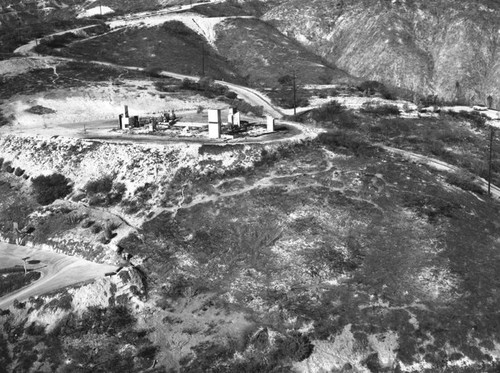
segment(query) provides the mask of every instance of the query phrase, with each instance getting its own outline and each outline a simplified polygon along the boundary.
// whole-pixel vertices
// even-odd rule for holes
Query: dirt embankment
[[[235,170],[252,168],[255,162],[261,159],[263,148],[272,152],[274,148],[285,146],[282,142],[263,145],[227,145],[169,144],[161,147],[149,144],[126,144],[89,141],[80,139],[27,137],[11,135],[0,137],[0,158],[3,164],[1,173],[9,177],[10,183],[30,195],[33,178],[41,175],[62,174],[72,182],[72,193],[48,206],[40,206],[26,212],[24,216],[18,217],[20,228],[35,227],[34,234],[21,236],[22,243],[36,246],[47,245],[51,248],[70,255],[76,255],[94,261],[116,263],[115,243],[132,231],[140,232],[143,222],[165,211],[171,212],[205,196],[210,197],[213,193],[209,190],[197,190],[191,181],[198,178],[215,179]],[[91,192],[88,183],[93,182],[103,186],[103,179],[110,183],[110,190],[103,192]],[[13,242],[17,239],[11,223],[6,222],[1,233]],[[0,207],[4,209],[16,202],[6,200]],[[105,233],[110,225],[112,233]]]

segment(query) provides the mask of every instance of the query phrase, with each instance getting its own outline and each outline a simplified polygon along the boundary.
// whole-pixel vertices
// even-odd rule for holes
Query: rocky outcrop
[[[314,0],[307,2],[291,0],[268,12],[263,18],[271,22],[286,35],[294,38],[332,63],[353,75],[381,81],[425,94],[435,94],[446,100],[458,100],[473,103],[485,103],[487,95],[492,95],[495,99],[494,105],[500,108],[500,51],[498,47],[500,36],[500,4],[485,0],[473,2],[441,0],[430,3],[422,0],[367,1],[363,0]]]

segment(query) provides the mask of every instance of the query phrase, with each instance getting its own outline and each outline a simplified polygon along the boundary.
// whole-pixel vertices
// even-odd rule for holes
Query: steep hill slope
[[[341,0],[337,1],[315,0],[305,3],[299,0],[291,0],[268,12],[263,18],[274,23],[285,34],[296,39],[332,63],[354,75],[387,82],[426,94],[435,94],[449,100],[458,99],[462,101],[483,102],[488,95],[496,96],[496,106],[498,107],[500,75],[499,33],[500,9],[498,3],[484,0],[473,2],[442,0],[429,3],[421,0],[385,1]]]
[[[353,80],[349,75],[306,49],[294,40],[286,37],[275,28],[261,20],[249,18],[234,18],[218,24],[216,28],[217,34],[216,45],[219,53],[227,57],[238,70],[241,75],[245,75],[253,85],[274,86],[278,85],[277,78],[287,74],[291,75],[294,70],[301,81],[309,83],[328,83],[333,80],[338,81]]]

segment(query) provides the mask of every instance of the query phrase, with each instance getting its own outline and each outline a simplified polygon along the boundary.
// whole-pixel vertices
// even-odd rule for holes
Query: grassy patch
[[[68,62],[57,67],[57,79],[55,77],[53,69],[41,69],[32,71],[12,77],[0,77],[0,99],[6,99],[11,97],[16,94],[24,94],[28,95],[55,89],[78,87],[95,86],[96,82],[104,81],[107,85],[110,79],[129,79],[140,78],[144,79],[144,73],[125,70],[82,62]],[[8,124],[8,117],[2,120],[0,115],[0,123]]]
[[[195,75],[206,75],[218,79],[237,81],[238,77],[229,63],[207,44],[206,40],[179,21],[170,21],[161,26],[149,28],[134,28],[117,31],[99,38],[76,43],[60,52],[64,54],[92,60],[96,59],[115,63],[149,68],[153,67],[174,72]]]

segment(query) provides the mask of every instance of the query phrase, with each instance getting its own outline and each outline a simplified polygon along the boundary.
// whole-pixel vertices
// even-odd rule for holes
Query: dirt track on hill
[[[447,163],[443,161],[430,157],[416,153],[384,145],[379,144],[377,145],[389,152],[399,154],[413,161],[426,164],[438,170],[456,173],[463,171],[461,168]],[[500,188],[492,184],[490,184],[491,194],[492,198],[500,199]],[[488,182],[484,179],[477,176],[478,181],[483,190],[488,191]]]
[[[22,258],[29,257],[29,261],[37,261],[37,264],[28,264],[28,269],[32,269],[41,273],[41,278],[37,281],[28,286],[0,298],[0,308],[6,308],[12,305],[15,299],[21,301],[33,296],[41,295],[70,285],[104,276],[105,273],[116,270],[116,266],[106,265],[94,263],[83,259],[41,249],[14,245],[4,243],[0,243],[0,268],[6,268],[18,265],[23,265]]]

